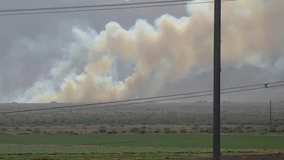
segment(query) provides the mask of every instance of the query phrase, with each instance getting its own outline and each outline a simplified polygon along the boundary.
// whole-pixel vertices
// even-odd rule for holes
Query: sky
[[[191,5],[137,9],[56,14],[13,16],[0,16],[0,57],[0,102],[40,103],[53,101],[62,102],[101,102],[191,92],[213,89],[213,4],[208,4]],[[256,84],[284,80],[284,21],[283,0],[241,0],[234,2],[222,2],[222,65],[221,80],[222,88]],[[10,9],[70,6],[122,3],[128,3],[121,0],[93,0],[16,0],[12,1],[4,0],[0,2],[0,9]],[[222,101],[246,102],[261,102],[270,100],[279,101],[283,100],[284,88],[278,88],[222,95]],[[212,97],[202,97],[202,98],[212,102]],[[137,0],[131,2],[141,2],[144,0]],[[189,101],[196,101],[200,99],[192,99]]]

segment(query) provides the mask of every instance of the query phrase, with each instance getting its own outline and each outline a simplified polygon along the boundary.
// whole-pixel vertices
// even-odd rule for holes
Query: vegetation
[[[196,148],[187,148],[165,147],[120,147],[104,146],[100,147],[96,146],[84,146],[80,145],[74,146],[48,145],[0,145],[1,148],[3,148],[0,152],[0,159],[50,159],[48,160],[75,159],[113,159],[118,157],[121,158],[138,158],[149,159],[158,158],[163,159],[174,158],[209,157],[212,153],[212,149],[208,148],[202,148],[204,149]],[[281,155],[284,153],[280,150],[270,150],[248,149],[222,149],[222,155],[231,155],[266,154],[270,154]]]
[[[122,146],[145,147],[170,147],[193,148],[208,148],[212,147],[212,135],[208,134],[143,134],[133,134],[125,135],[117,134],[99,135],[95,134],[93,135],[38,135],[4,136],[0,136],[0,140],[1,144],[14,144],[37,145],[83,145],[106,146]],[[283,143],[284,141],[284,136],[275,136],[253,135],[222,135],[222,148],[249,149],[284,149]]]
[[[179,104],[163,103],[158,103],[142,105],[137,105],[125,107],[103,108],[95,108],[98,106],[93,106],[77,109],[64,109],[44,112],[44,111],[25,113],[20,113],[19,117],[11,114],[1,115],[0,128],[0,134],[88,134],[96,133],[101,134],[117,134],[134,133],[138,134],[153,133],[212,133],[212,107],[210,103],[183,103]],[[273,126],[271,131],[269,124],[269,108],[267,104],[255,103],[224,103],[222,106],[222,132],[227,134],[232,133],[241,133],[246,134],[257,133],[266,134],[267,132],[284,133],[284,108],[282,103],[273,104],[272,122]],[[34,104],[4,104],[0,106],[0,111],[4,111],[16,109],[30,109],[34,108],[66,105],[67,104],[51,103],[42,105]]]
[[[65,157],[73,157],[111,158],[115,157],[134,158],[161,158],[168,157],[177,158],[197,156],[207,156],[212,153],[212,136],[207,134],[147,134],[143,135],[139,134],[125,135],[99,135],[71,135],[67,136],[55,135],[13,136],[0,136],[1,145],[0,146],[0,158],[10,155],[10,157],[21,157],[31,155],[33,158],[38,157],[44,157],[49,156],[58,159]],[[228,155],[245,154],[283,154],[284,148],[283,144],[284,136],[271,136],[239,135],[226,135],[222,137],[222,154]]]
[[[54,111],[43,111],[24,113],[1,115],[0,128],[0,159],[81,159],[79,158],[90,159],[135,158],[176,158],[208,156],[212,151],[212,105],[206,102],[201,103],[167,104],[158,103],[125,107],[105,108],[94,108],[98,106],[87,107],[76,110],[63,109]],[[284,148],[283,143],[284,137],[279,134],[284,132],[284,109],[280,103],[273,105],[272,129],[270,131],[269,118],[269,109],[267,104],[251,103],[226,103],[222,105],[222,154],[235,154],[283,154]],[[34,108],[67,105],[58,103],[40,104],[40,106],[33,104],[7,104],[0,106],[0,111],[9,111],[15,109],[30,109]]]

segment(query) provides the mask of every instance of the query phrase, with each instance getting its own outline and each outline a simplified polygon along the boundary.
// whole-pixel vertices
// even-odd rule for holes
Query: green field
[[[0,142],[3,144],[9,144],[42,145],[83,145],[106,146],[125,146],[148,147],[178,147],[183,148],[187,147],[196,148],[208,148],[212,147],[212,135],[206,134],[149,134],[141,135],[143,134],[123,135],[120,134],[116,135],[43,135],[21,136],[0,136]],[[284,149],[284,136],[254,135],[222,135],[222,148],[250,149]]]
[[[56,159],[64,158],[75,159],[83,156],[85,158],[105,158],[107,159],[115,157],[124,158],[153,158],[176,157],[207,156],[211,154],[212,150],[212,135],[206,134],[147,134],[143,135],[139,134],[135,134],[131,135],[53,135],[10,136],[0,136],[0,158],[20,159],[24,156],[30,155],[34,158],[41,159],[47,156]],[[222,152],[225,154],[250,154],[273,153],[283,153],[284,147],[284,136],[252,135],[224,135],[222,138]]]

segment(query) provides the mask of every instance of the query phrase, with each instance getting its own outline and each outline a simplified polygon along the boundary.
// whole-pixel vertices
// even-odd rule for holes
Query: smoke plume
[[[22,94],[18,101],[33,102],[48,102],[52,101],[65,102],[94,102],[111,101],[121,99],[154,96],[167,83],[172,83],[182,78],[187,77],[191,73],[194,66],[201,66],[207,68],[212,68],[213,44],[213,4],[201,4],[197,5],[188,5],[186,8],[190,16],[180,18],[176,18],[170,15],[164,15],[157,19],[154,26],[144,20],[137,20],[136,24],[130,29],[122,28],[118,23],[112,22],[108,23],[103,31],[97,32],[91,29],[73,28],[73,33],[77,40],[61,50],[67,53],[65,57],[56,63],[50,71],[51,79],[46,79],[40,80]],[[250,65],[267,68],[274,68],[275,73],[281,71],[284,66],[283,55],[284,34],[283,30],[284,24],[284,11],[281,9],[284,4],[284,0],[241,0],[234,2],[226,2],[222,3],[222,61],[235,66]],[[128,73],[122,76],[122,73]]]

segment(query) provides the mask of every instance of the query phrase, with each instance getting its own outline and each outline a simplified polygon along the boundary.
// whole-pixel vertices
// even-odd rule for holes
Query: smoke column
[[[154,26],[143,20],[138,20],[132,28],[128,29],[123,28],[118,24],[114,22],[108,23],[103,31],[98,33],[90,28],[86,31],[79,28],[73,28],[73,34],[78,40],[78,44],[87,48],[84,52],[76,52],[76,48],[68,47],[69,55],[54,65],[50,72],[52,79],[44,80],[40,80],[22,94],[20,100],[27,102],[48,102],[52,101],[63,102],[98,102],[132,98],[153,96],[163,87],[165,83],[174,82],[179,79],[190,75],[193,66],[200,66],[212,68],[213,42],[213,4],[201,4],[199,5],[188,5],[186,8],[189,13],[189,17],[176,18],[170,15],[164,15],[157,19]],[[277,66],[280,72],[284,65],[283,56],[283,48],[284,38],[283,31],[284,21],[283,0],[241,0],[236,2],[226,2],[222,4],[222,61],[237,66],[248,64],[261,67],[270,67]],[[121,80],[118,80],[117,75],[126,70],[117,70],[116,68],[119,64],[126,66],[131,72]],[[73,56],[84,59],[84,70],[78,72],[76,69],[78,59]],[[65,76],[60,78],[60,74]]]

